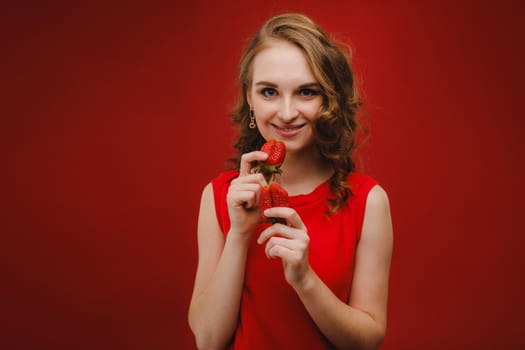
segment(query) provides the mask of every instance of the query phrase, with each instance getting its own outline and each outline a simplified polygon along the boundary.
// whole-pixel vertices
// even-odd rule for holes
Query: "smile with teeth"
[[[289,132],[297,130],[303,127],[303,125],[289,126],[280,126],[274,125],[276,128],[284,132]]]

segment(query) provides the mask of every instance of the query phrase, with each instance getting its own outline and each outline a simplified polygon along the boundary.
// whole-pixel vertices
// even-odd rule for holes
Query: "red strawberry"
[[[271,183],[271,184],[264,186],[260,194],[259,201],[259,208],[262,215],[263,220],[271,222],[273,224],[278,222],[284,224],[285,220],[281,218],[277,218],[273,217],[268,218],[264,215],[264,211],[269,208],[276,207],[289,207],[289,198],[288,194],[279,184],[275,183]]]
[[[281,174],[282,170],[280,168],[284,160],[286,153],[285,143],[273,139],[269,139],[261,148],[261,151],[268,154],[268,158],[264,161],[259,164],[259,170],[264,176],[269,183],[274,178],[275,174]]]
[[[271,139],[261,147],[261,151],[266,153],[270,156],[263,162],[267,165],[273,166],[278,169],[282,164],[284,160],[286,152],[285,145],[283,142]]]

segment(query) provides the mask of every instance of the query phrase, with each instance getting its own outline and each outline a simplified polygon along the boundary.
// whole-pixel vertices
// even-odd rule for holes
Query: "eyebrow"
[[[320,84],[316,82],[310,82],[312,83],[307,83],[303,84],[298,87],[300,89],[308,88],[312,88],[314,87],[319,88],[320,86]],[[278,86],[277,84],[270,82],[264,81],[260,81],[255,84],[257,86],[267,86],[277,88]]]

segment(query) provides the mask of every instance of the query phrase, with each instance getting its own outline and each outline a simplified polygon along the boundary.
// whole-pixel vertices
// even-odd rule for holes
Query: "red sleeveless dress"
[[[253,234],[248,256],[238,326],[229,349],[247,349],[251,350],[264,349],[329,349],[334,348],[320,331],[309,315],[295,292],[285,279],[281,259],[267,259],[264,250],[264,245],[257,245],[256,240],[264,226],[260,225]],[[352,194],[347,205],[330,218],[326,216],[327,205],[326,200],[331,194],[328,181],[320,185],[312,193],[290,197],[290,205],[298,212],[307,228],[310,238],[309,261],[312,268],[337,297],[346,303],[349,297],[353,272],[355,248],[359,240],[367,197],[370,190],[376,183],[372,178],[358,173],[352,173],[348,179]],[[222,173],[212,181],[216,212],[219,224],[225,236],[229,230],[230,222],[227,209],[226,196],[230,181],[238,176],[237,172],[232,171]]]

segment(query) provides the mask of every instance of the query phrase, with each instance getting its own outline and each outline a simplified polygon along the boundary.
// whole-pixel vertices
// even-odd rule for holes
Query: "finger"
[[[255,193],[256,192],[262,187],[259,183],[249,182],[243,183],[245,182],[237,182],[233,183],[233,181],[229,189],[229,194],[234,194],[235,192],[242,191],[251,191]],[[258,180],[257,178],[256,181]]]
[[[279,237],[273,237],[267,241],[265,248],[265,252],[267,256],[267,257],[271,257],[271,253],[269,252],[273,249],[272,248],[276,246],[280,246],[286,248],[292,251],[295,247],[293,240],[285,238]]]
[[[287,239],[292,239],[297,238],[303,236],[307,237],[306,231],[301,229],[297,229],[286,225],[280,224],[274,224],[262,231],[257,240],[257,243],[262,244],[267,240],[274,237],[274,236],[278,235]]]
[[[232,203],[232,201],[237,204],[234,206],[242,206],[247,209],[249,209],[257,206],[258,202],[259,194],[262,187],[266,185],[266,182],[262,174],[250,174],[250,175],[239,177],[233,180],[231,184],[227,196],[228,203]]]
[[[277,258],[286,259],[286,257],[290,255],[290,254],[294,252],[290,249],[281,245],[274,245],[266,251],[266,254],[268,258],[272,258],[273,259]]]
[[[298,229],[306,230],[306,227],[303,222],[301,218],[295,210],[291,208],[285,207],[274,207],[265,210],[263,214],[267,217],[273,217],[282,218],[286,220],[289,225]]]
[[[252,167],[252,162],[257,161],[263,161],[267,159],[268,155],[267,153],[259,151],[255,151],[247,153],[246,153],[241,156],[240,164],[240,168],[239,175],[242,176],[250,175]]]
[[[258,186],[262,186],[266,185],[266,182],[263,175],[261,174],[251,174],[244,176],[240,176],[235,179],[231,182],[230,188],[234,188],[237,186],[244,184],[255,184]]]
[[[239,181],[237,179],[232,182],[228,192],[227,197],[228,202],[232,203],[236,203],[243,206],[247,208],[254,206],[257,200],[258,193],[261,187],[260,183],[247,182]],[[253,177],[252,181],[262,181],[258,177],[250,176],[245,177]]]
[[[232,194],[229,198],[229,200],[233,207],[243,207],[247,209],[254,207],[256,202],[256,194],[252,191],[239,191],[234,194]]]

